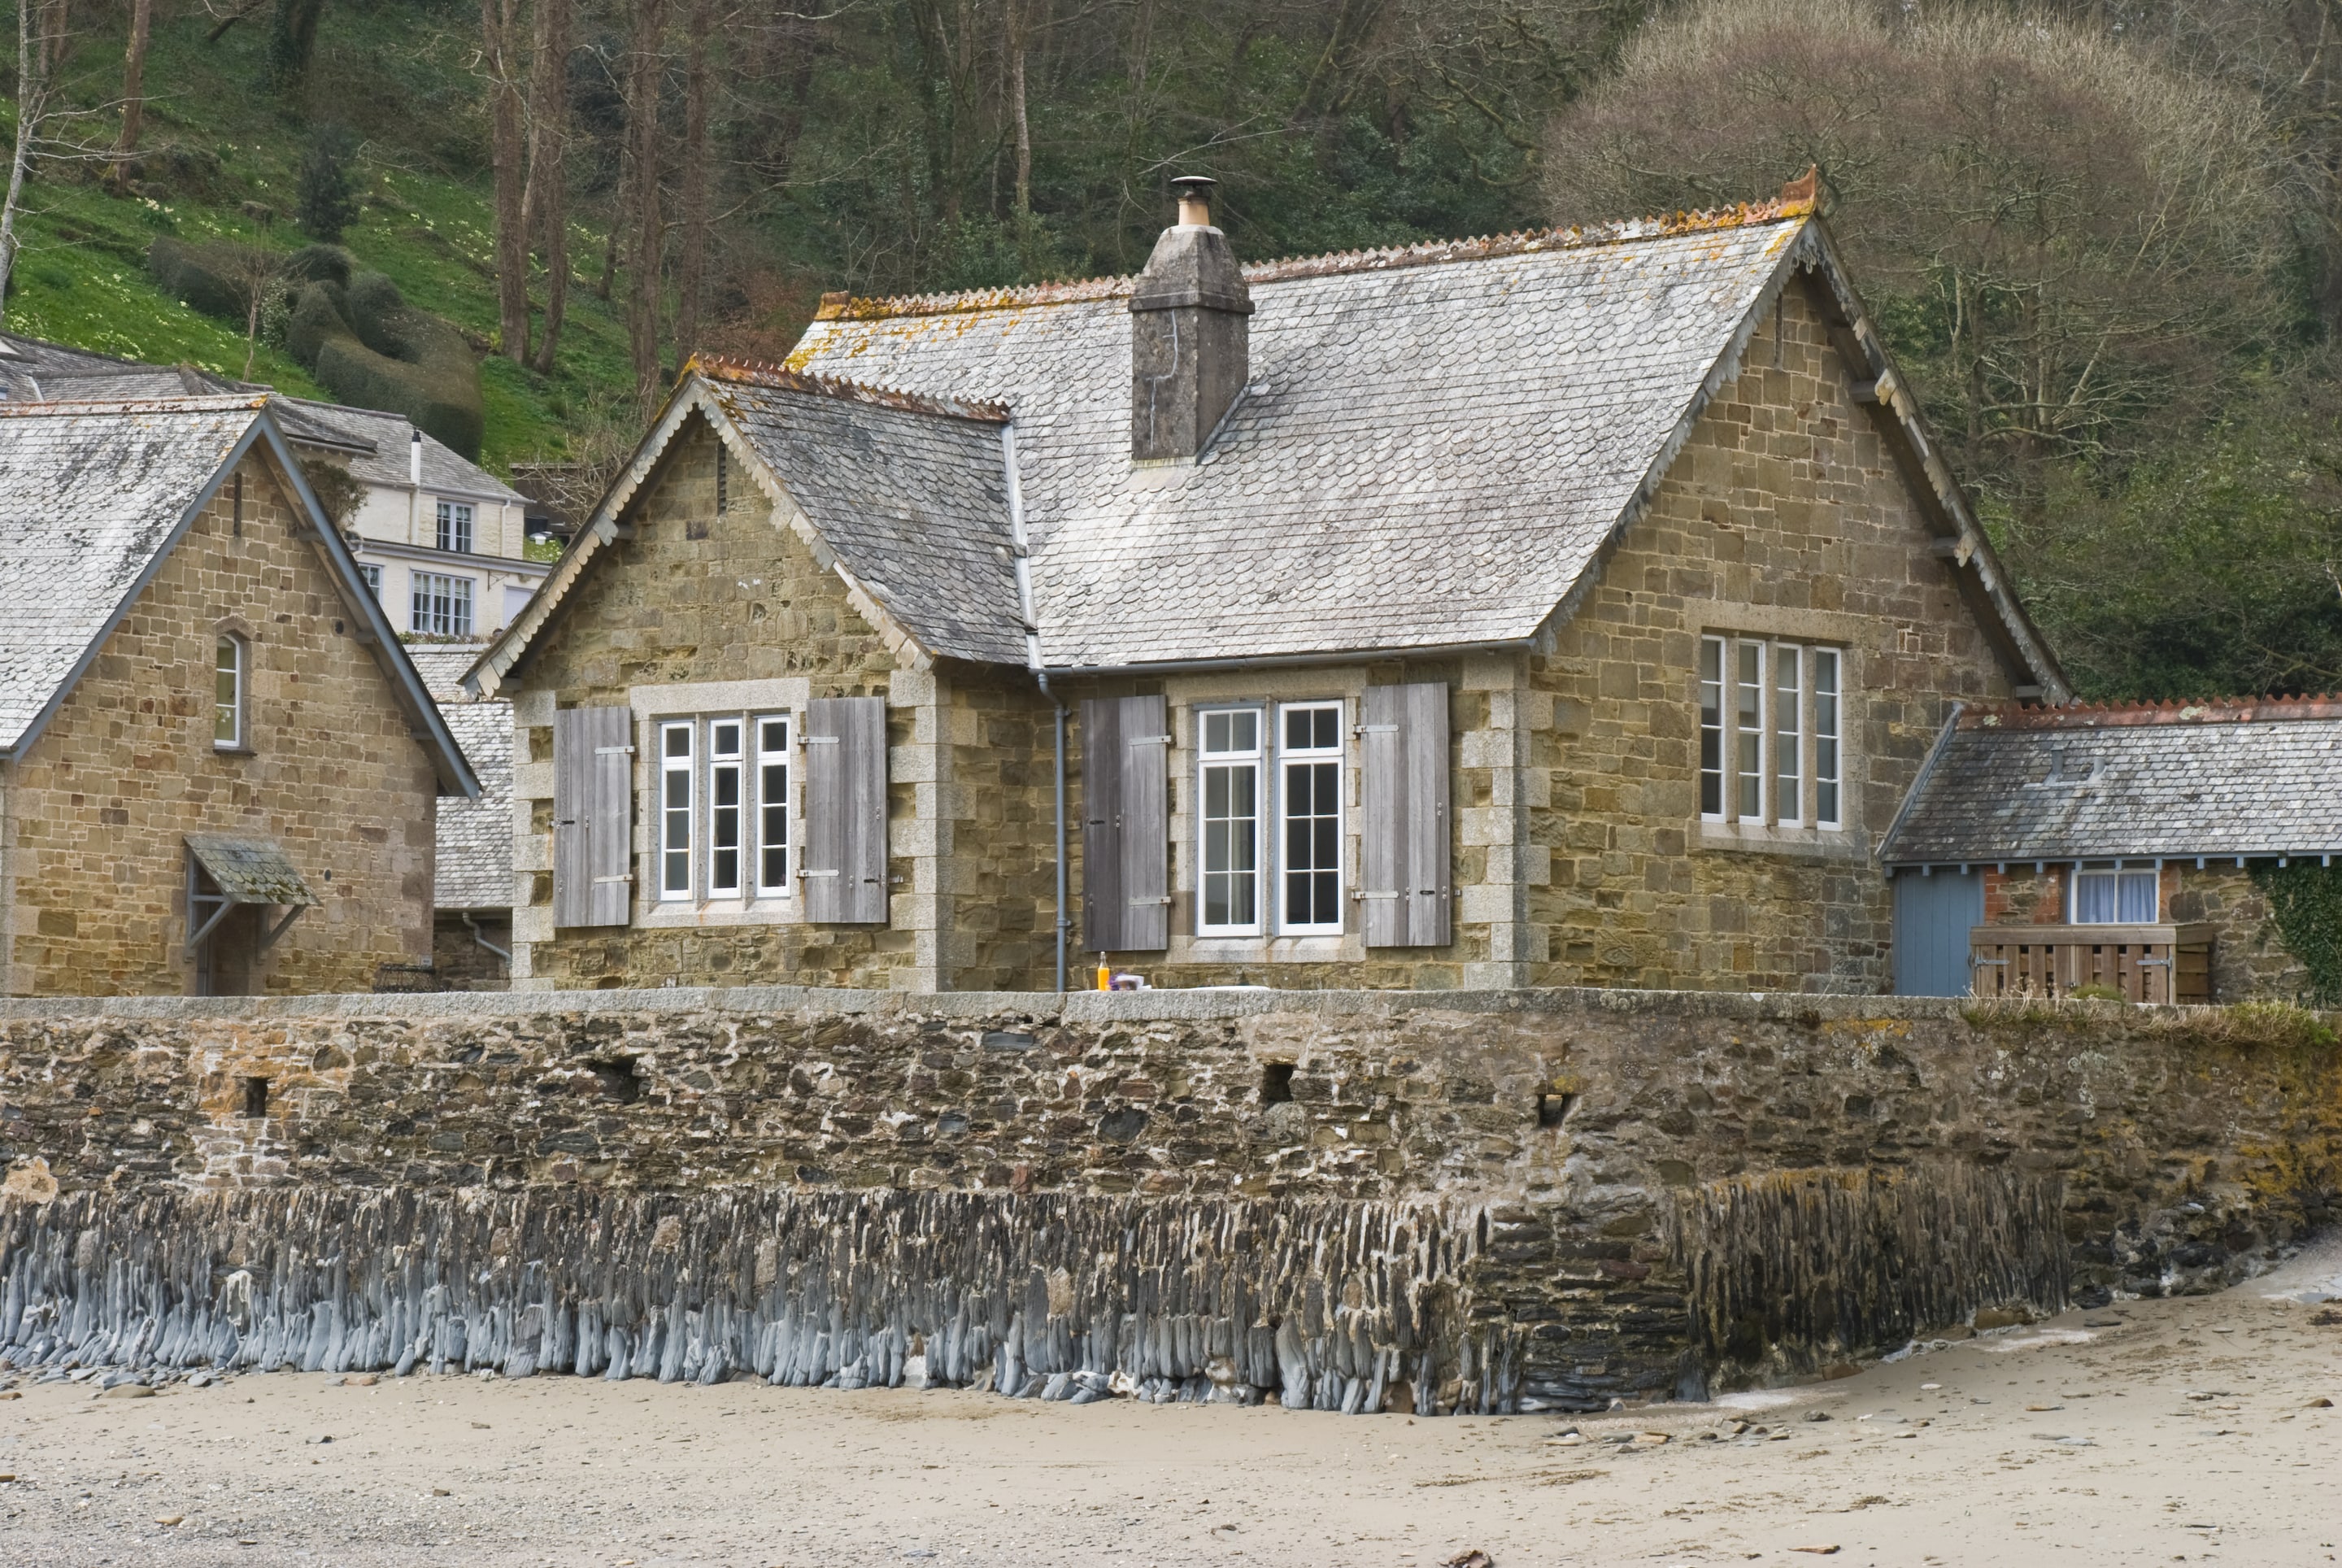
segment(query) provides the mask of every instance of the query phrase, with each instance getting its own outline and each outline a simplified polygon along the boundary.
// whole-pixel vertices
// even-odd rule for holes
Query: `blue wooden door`
[[[1970,930],[1983,920],[1983,889],[1981,873],[1937,870],[1931,875],[1907,869],[1894,876],[1893,954],[1896,994],[1919,996],[1966,996],[1971,991]]]

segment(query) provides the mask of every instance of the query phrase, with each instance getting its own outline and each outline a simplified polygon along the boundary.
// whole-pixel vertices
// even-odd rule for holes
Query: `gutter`
[[[1391,658],[1426,658],[1530,650],[1538,639],[1535,636],[1422,646],[1379,645],[1375,648],[1113,665],[1076,665],[1045,667],[1036,662],[1030,665],[1036,672],[1064,678],[1112,678],[1353,664],[1366,658],[1387,662]],[[1028,643],[1037,648],[1037,633],[1028,633]]]
[[[1071,922],[1068,910],[1066,735],[1067,709],[1061,696],[1052,689],[1043,656],[1032,588],[1028,548],[1015,437],[1014,419],[1002,425],[1003,453],[1012,541],[1012,563],[1026,648],[1027,666],[1034,672],[1041,694],[1052,703],[1054,717],[1053,764],[1055,814],[1055,990],[1062,996],[1067,990]]]

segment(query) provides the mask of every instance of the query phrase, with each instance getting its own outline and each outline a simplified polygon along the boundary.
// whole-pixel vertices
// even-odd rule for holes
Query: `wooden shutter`
[[[886,703],[882,698],[817,699],[808,703],[804,728],[806,841],[801,871],[807,919],[816,922],[885,924],[888,920]]]
[[[1362,703],[1364,938],[1368,947],[1442,946],[1451,941],[1452,868],[1450,852],[1447,689],[1443,683],[1367,688]]]
[[[1084,948],[1096,951],[1149,951],[1167,949],[1169,925],[1169,864],[1167,838],[1169,736],[1166,699],[1160,696],[1084,700],[1081,710],[1084,742]]]
[[[555,927],[626,925],[631,910],[632,717],[626,707],[605,706],[557,709],[555,714],[555,774],[554,917]]]

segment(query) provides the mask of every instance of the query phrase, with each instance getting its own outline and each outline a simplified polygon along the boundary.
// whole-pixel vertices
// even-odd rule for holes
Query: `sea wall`
[[[957,994],[674,990],[628,992],[0,1003],[0,1358],[30,1362],[481,1367],[708,1379],[746,1372],[796,1382],[982,1382],[1016,1392],[1261,1400],[1330,1409],[1574,1409],[1801,1373],[1999,1313],[2223,1284],[2342,1210],[2342,1051],[2327,1021],[2289,1010],[2151,1010],[2088,1003],[1989,1010],[1940,1001],[1625,992]]]

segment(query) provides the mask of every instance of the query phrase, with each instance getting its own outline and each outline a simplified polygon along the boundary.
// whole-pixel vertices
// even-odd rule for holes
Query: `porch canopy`
[[[200,947],[233,909],[241,905],[284,906],[288,911],[284,920],[265,934],[261,946],[271,946],[304,909],[321,903],[279,844],[265,838],[215,834],[189,834],[185,838],[189,853],[188,911],[191,932],[185,945],[190,952]],[[210,889],[201,886],[207,878]]]

